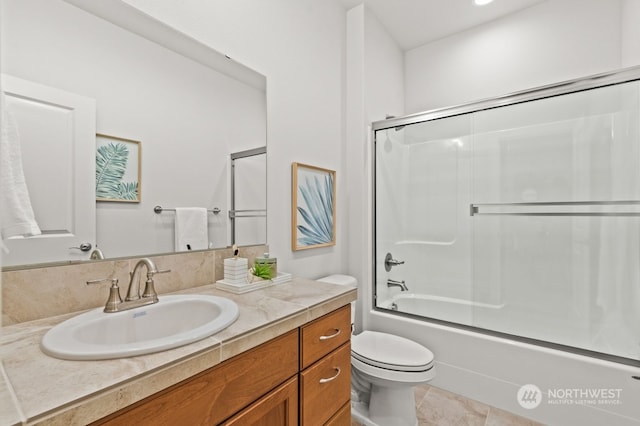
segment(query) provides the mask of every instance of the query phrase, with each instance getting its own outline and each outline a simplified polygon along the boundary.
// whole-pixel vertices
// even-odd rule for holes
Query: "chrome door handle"
[[[322,384],[335,380],[340,374],[341,373],[341,369],[338,367],[334,367],[334,368],[337,372],[335,375],[329,378],[324,378],[319,380],[319,383]]]
[[[84,252],[90,251],[92,247],[92,244],[90,243],[82,243],[77,247],[69,247],[69,249],[78,249]]]
[[[341,332],[341,330],[336,328],[336,333],[329,335],[324,335],[319,337],[319,340],[323,341],[326,340],[331,339],[338,336]]]

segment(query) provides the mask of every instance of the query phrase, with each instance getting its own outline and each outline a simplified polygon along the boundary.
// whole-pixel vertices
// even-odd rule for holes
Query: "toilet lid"
[[[430,350],[415,342],[402,337],[380,332],[370,331],[365,331],[360,334],[352,337],[351,344],[351,348],[352,356],[361,361],[370,365],[382,368],[399,371],[425,371],[432,367],[434,356]]]

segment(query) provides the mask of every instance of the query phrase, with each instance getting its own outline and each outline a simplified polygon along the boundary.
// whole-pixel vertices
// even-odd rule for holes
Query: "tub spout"
[[[387,286],[390,287],[400,287],[401,291],[408,291],[408,287],[406,285],[404,280],[400,281],[392,280],[393,279],[388,279],[387,282]]]

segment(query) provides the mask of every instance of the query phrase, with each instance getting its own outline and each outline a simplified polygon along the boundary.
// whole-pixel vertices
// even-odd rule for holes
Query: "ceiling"
[[[347,9],[364,3],[382,23],[403,50],[408,50],[430,42],[470,28],[518,11],[547,0],[495,0],[489,4],[481,7],[473,5],[473,0],[340,0]]]

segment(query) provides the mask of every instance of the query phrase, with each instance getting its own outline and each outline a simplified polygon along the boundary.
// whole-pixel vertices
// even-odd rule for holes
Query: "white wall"
[[[640,26],[637,25],[640,14],[640,3],[636,0],[622,0],[622,5],[621,12],[622,20],[621,24],[622,28],[621,34],[622,42],[621,56],[622,67],[627,67],[640,64]]]
[[[96,130],[100,133],[141,141],[142,162],[141,179],[141,203],[99,202],[97,206],[97,244],[108,257],[174,251],[174,213],[154,214],[153,207],[158,204],[166,208],[190,206],[227,209],[229,153],[264,146],[266,134],[266,106],[265,93],[150,42],[59,0],[3,0],[3,72],[96,99]],[[209,239],[215,247],[227,246],[227,216],[223,213],[216,216],[209,214]]]
[[[400,116],[404,114],[404,96],[402,90],[404,86],[404,66],[403,59],[404,55],[401,49],[380,21],[371,10],[365,7],[364,12],[364,68],[366,124],[376,121],[385,119],[387,115]]]
[[[188,0],[177,2],[170,0],[126,0],[132,5],[188,34],[265,75],[267,79],[268,141],[268,240],[271,255],[278,258],[279,269],[305,277],[318,277],[327,273],[344,272],[347,264],[347,210],[346,167],[342,154],[344,135],[344,111],[345,11],[337,1],[291,0],[238,0],[234,1],[210,0]],[[291,247],[291,162],[300,162],[337,170],[337,243],[335,247],[292,252]]]
[[[347,125],[347,137],[344,154],[348,165],[347,169],[349,197],[349,249],[347,273],[356,277],[359,282],[358,312],[366,318],[363,307],[369,307],[372,296],[372,285],[373,275],[371,270],[372,240],[372,167],[373,143],[371,139],[371,123],[383,119],[388,115],[395,115],[399,116],[404,114],[403,79],[403,55],[396,43],[373,13],[363,5],[358,5],[347,12],[347,107],[346,111]],[[357,322],[356,327],[359,331],[361,317]]]
[[[640,64],[638,44],[639,39],[637,25],[640,8],[636,1],[626,1],[624,10],[620,0],[549,0],[519,12],[455,35],[441,39],[406,52],[405,75],[406,112],[411,113],[449,106],[612,70],[620,67]]]

